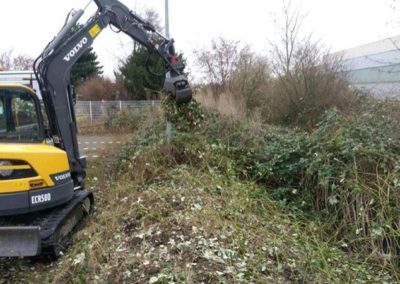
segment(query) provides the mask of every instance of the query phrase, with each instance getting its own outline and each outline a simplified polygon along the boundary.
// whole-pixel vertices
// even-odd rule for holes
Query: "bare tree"
[[[162,30],[162,26],[160,22],[160,17],[157,11],[153,9],[148,9],[146,10],[145,11],[143,17],[144,20],[152,24],[158,32],[161,32]]]
[[[13,50],[11,49],[0,53],[0,66],[4,68],[3,69],[11,71],[21,71],[28,70],[32,69],[34,59],[30,57],[25,55],[18,55],[14,57],[13,54]]]
[[[12,52],[13,52],[10,48],[10,50],[5,51],[1,53],[0,54],[0,65],[3,69],[8,70],[10,70],[12,66]]]
[[[280,29],[279,34],[279,40],[271,44],[272,48],[272,66],[276,79],[274,90],[270,104],[271,110],[269,113],[275,116],[275,120],[287,124],[300,124],[311,127],[317,122],[324,111],[332,107],[336,107],[340,109],[344,109],[352,97],[350,93],[347,81],[341,75],[341,65],[333,60],[327,61],[328,52],[324,52],[320,45],[312,40],[311,35],[301,36],[304,18],[297,9],[293,9],[291,1],[285,1],[283,4],[281,17],[282,21],[276,21],[277,25]]]
[[[203,89],[203,95],[202,102],[209,106],[209,102],[214,102],[218,109],[221,113],[238,118],[243,118],[243,115],[248,115],[252,117],[263,112],[263,107],[266,103],[267,96],[270,91],[271,73],[269,63],[266,57],[260,56],[253,52],[249,46],[244,46],[236,41],[230,41],[223,38],[212,40],[210,48],[195,51],[197,58],[197,62],[203,73],[207,88]]]
[[[34,59],[28,56],[23,55],[19,55],[13,58],[13,60],[12,69],[16,71],[31,70],[33,65]]]
[[[225,39],[221,37],[216,40],[212,40],[210,48],[198,50],[195,51],[198,66],[199,66],[203,73],[205,80],[214,87],[223,91],[228,89],[231,76],[237,65],[239,60],[239,55],[246,47],[242,48],[239,42]]]
[[[300,33],[304,20],[305,16],[300,14],[299,11],[294,8],[291,0],[285,0],[282,4],[281,17],[274,20],[275,25],[278,29],[278,37],[277,41],[270,43],[272,51],[272,60],[274,71],[278,74],[287,74],[292,68],[295,54],[302,44],[310,40],[311,36],[307,37],[301,37]]]

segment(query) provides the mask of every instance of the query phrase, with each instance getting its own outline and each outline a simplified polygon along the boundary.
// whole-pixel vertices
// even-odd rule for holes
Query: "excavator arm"
[[[70,75],[72,67],[76,62],[88,49],[103,29],[110,25],[129,36],[135,41],[147,48],[149,52],[156,53],[164,60],[166,68],[164,90],[175,98],[177,103],[185,103],[191,100],[192,91],[187,79],[183,72],[184,67],[175,53],[174,41],[166,38],[156,31],[154,27],[134,13],[118,0],[94,0],[98,7],[97,11],[80,30],[67,40],[66,35],[77,22],[83,14],[82,9],[70,14],[64,26],[57,36],[49,44],[35,62],[34,68],[41,90],[44,103],[49,121],[50,135],[53,139],[54,144],[67,152],[70,165],[71,174],[76,189],[83,188],[83,182],[85,175],[86,162],[85,158],[80,157],[77,139],[77,129],[74,108],[74,89],[70,82]]]

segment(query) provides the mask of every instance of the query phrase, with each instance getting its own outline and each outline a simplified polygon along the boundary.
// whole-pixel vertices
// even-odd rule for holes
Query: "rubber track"
[[[84,220],[87,215],[87,212],[83,212],[82,204],[87,197],[90,201],[90,206],[89,214],[93,213],[93,194],[87,191],[77,191],[71,201],[65,205],[54,210],[50,214],[45,222],[41,224],[41,232],[40,232],[42,244],[42,255],[48,255],[53,257],[57,257],[57,255],[53,255],[55,245],[62,246],[60,247],[65,248],[70,242],[73,234],[79,226]],[[57,234],[62,227],[68,220],[74,216],[78,216],[77,222],[74,226],[71,231],[69,231],[67,236],[60,240],[57,239]]]

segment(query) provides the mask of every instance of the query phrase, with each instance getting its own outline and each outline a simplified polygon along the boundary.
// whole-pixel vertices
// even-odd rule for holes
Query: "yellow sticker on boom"
[[[101,26],[100,28],[99,24],[95,24],[89,31],[90,36],[93,38],[95,38],[101,31]]]

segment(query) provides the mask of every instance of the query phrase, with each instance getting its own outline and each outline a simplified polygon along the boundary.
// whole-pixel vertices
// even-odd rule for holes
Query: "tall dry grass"
[[[205,87],[200,89],[195,96],[196,100],[200,103],[206,108],[218,111],[221,115],[237,120],[246,118],[247,109],[245,99],[242,97],[236,96],[230,92],[226,92],[222,93],[217,96],[213,93],[212,88]]]

